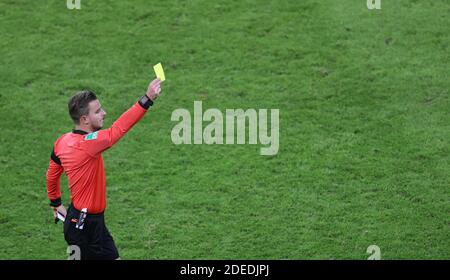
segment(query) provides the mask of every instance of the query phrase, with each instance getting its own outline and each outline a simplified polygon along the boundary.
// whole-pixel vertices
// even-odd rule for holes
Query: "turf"
[[[114,147],[103,154],[107,176],[107,205],[106,219],[123,259],[367,259],[366,247],[373,244],[380,246],[382,259],[450,259],[449,63],[450,7],[447,0],[423,1],[414,0],[382,1],[382,10],[367,10],[365,0],[287,1],[248,0],[236,1],[81,1],[82,10],[68,10],[64,1],[0,0],[0,110],[1,126],[0,149],[0,259],[63,259],[67,257],[61,224],[53,224],[46,194],[45,175],[53,143],[58,136],[73,129],[67,110],[67,99],[78,90],[88,88],[96,92],[108,114],[106,128],[142,95],[153,76],[152,65],[162,61],[166,74],[162,96],[144,119],[139,123]],[[203,100],[203,108],[217,108],[222,111],[228,108],[274,108],[280,110],[280,149],[276,156],[260,156],[260,145],[174,145],[169,137],[175,122],[170,121],[171,113],[179,107],[193,111],[193,100]],[[63,202],[69,204],[67,180],[62,176]]]

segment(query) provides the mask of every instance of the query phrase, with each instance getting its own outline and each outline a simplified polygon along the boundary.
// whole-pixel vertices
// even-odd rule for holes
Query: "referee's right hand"
[[[160,84],[161,82],[159,78],[158,78],[156,79],[155,79],[150,83],[148,88],[146,94],[149,99],[153,101],[157,98],[159,97],[161,90]]]
[[[61,205],[57,207],[52,207],[51,205],[52,211],[53,209],[53,213],[55,220],[57,217],[57,212],[61,213],[65,218],[67,215],[67,211],[65,207],[61,204]]]

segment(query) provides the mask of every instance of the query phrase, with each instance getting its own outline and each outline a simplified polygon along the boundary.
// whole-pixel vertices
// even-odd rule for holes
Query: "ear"
[[[86,115],[82,115],[80,118],[80,124],[86,124],[87,125],[89,123]]]

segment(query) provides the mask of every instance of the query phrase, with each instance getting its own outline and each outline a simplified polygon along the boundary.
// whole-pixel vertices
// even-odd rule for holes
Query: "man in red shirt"
[[[80,249],[81,259],[118,259],[119,255],[113,239],[105,225],[103,213],[106,207],[106,181],[103,162],[101,153],[109,148],[122,138],[144,115],[159,95],[161,90],[159,78],[151,82],[145,95],[114,122],[110,128],[101,130],[106,113],[94,93],[87,91],[82,91],[74,95],[69,101],[69,113],[75,124],[75,128],[72,132],[64,134],[57,139],[54,145],[46,175],[47,179],[47,192],[55,218],[58,212],[65,216],[64,229],[64,237],[69,245],[77,245]],[[67,211],[61,202],[60,177],[63,170],[68,178],[71,200],[71,204]],[[84,219],[82,211],[87,213]]]

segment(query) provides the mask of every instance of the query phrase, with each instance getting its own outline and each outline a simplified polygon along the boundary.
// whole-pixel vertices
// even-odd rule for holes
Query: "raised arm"
[[[155,79],[150,84],[145,95],[129,109],[124,113],[114,122],[110,128],[90,133],[85,136],[84,140],[84,145],[88,154],[94,156],[100,153],[114,145],[117,142],[144,116],[148,109],[159,96],[161,91],[159,79]]]

